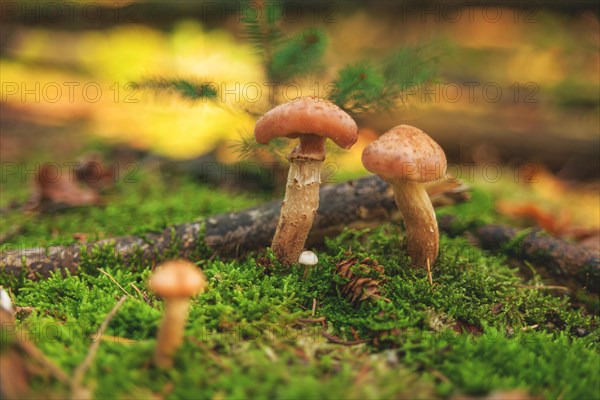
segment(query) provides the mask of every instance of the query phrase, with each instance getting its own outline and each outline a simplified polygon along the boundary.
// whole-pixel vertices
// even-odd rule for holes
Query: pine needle
[[[276,81],[281,82],[291,81],[291,79],[312,73],[318,71],[322,66],[321,60],[325,52],[328,41],[327,35],[321,29],[309,28],[297,35],[283,42],[276,50],[273,55],[268,72],[269,76]]]
[[[214,99],[217,97],[218,93],[217,89],[212,82],[202,81],[195,79],[190,79],[176,78],[172,79],[162,78],[151,78],[138,83],[138,88],[158,92],[173,92],[188,100],[203,100]]]
[[[116,280],[114,277],[107,272],[100,268],[97,270],[104,274],[114,283],[129,297],[133,297],[132,298],[134,297],[126,291]]]
[[[431,267],[429,258],[428,257],[426,262],[427,264],[427,274],[430,285],[433,286],[433,282],[432,275]]]
[[[339,70],[337,76],[333,82],[333,88],[327,97],[336,104],[348,112],[354,114],[389,110],[396,106],[409,89],[413,91],[414,87],[435,79],[437,75],[437,68],[436,63],[446,42],[438,41],[428,44],[424,44],[400,49],[390,56],[375,64],[370,60],[346,65]]]
[[[289,146],[289,142],[284,139],[272,139],[268,145],[263,145],[256,142],[253,134],[247,132],[240,135],[240,140],[230,146],[233,152],[237,153],[242,159],[254,159],[258,158],[260,152],[267,154],[277,162],[282,163],[286,163],[285,151]]]
[[[252,7],[247,7],[248,10],[252,10],[257,9],[257,13],[254,16],[249,13],[244,13],[243,23],[245,28],[244,38],[251,43],[258,53],[263,57],[265,66],[270,65],[272,58],[273,50],[282,40],[283,34],[279,26],[280,21],[282,17],[282,6],[280,1],[276,0],[271,0],[266,2],[252,3]]]
[[[130,282],[130,287],[131,285],[134,289],[144,301],[145,302],[150,305],[151,304],[149,299],[147,295],[140,290],[133,282]]]

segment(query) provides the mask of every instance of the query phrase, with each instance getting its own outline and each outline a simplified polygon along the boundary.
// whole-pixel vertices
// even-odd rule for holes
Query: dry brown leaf
[[[82,243],[86,243],[88,238],[88,234],[86,233],[77,232],[72,235],[73,239],[77,242]]]
[[[572,226],[572,220],[570,212],[563,209],[556,213],[543,209],[542,206],[528,202],[524,203],[502,201],[497,203],[497,208],[500,213],[509,217],[533,222],[537,226],[556,237],[566,239],[572,240],[580,245],[593,249],[600,249],[600,227],[590,227]]]
[[[514,218],[532,221],[538,226],[548,232],[556,236],[563,236],[570,226],[572,219],[570,214],[567,210],[563,209],[557,213],[553,213],[548,210],[543,209],[540,205],[529,202],[521,202],[499,201],[497,204],[497,209],[502,214]]]
[[[88,187],[81,185],[78,180],[68,174],[60,174],[56,176],[49,175],[49,164],[44,164],[40,169],[36,177],[36,187],[34,192],[26,204],[25,209],[29,211],[42,208],[49,203],[52,204],[61,204],[69,206],[80,206],[97,204],[99,200],[99,195],[97,191]]]
[[[113,169],[104,166],[96,154],[85,156],[75,169],[62,168],[56,163],[46,163],[41,166],[36,174],[34,191],[23,208],[27,211],[43,210],[52,205],[58,205],[75,207],[100,204],[100,191],[112,185],[114,181]]]
[[[76,176],[79,181],[96,190],[102,190],[108,188],[113,185],[115,177],[115,170],[114,166],[106,166],[102,160],[101,156],[96,153],[91,153],[83,156],[75,171]]]

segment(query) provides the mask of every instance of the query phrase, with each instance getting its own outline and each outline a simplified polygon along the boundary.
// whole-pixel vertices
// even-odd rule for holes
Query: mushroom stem
[[[271,246],[276,258],[285,265],[290,265],[297,262],[303,249],[319,205],[320,172],[322,161],[296,158],[290,158],[290,165],[286,187],[286,191],[277,228]]]
[[[395,200],[404,220],[407,236],[407,251],[412,260],[413,265],[417,267],[426,268],[428,258],[431,265],[437,258],[439,250],[439,237],[438,226],[433,206],[423,184],[419,183],[408,182],[401,180],[395,180],[390,182],[393,188]]]
[[[183,341],[184,330],[189,310],[189,298],[183,297],[166,299],[164,315],[159,330],[157,337],[157,345],[155,353],[155,364],[161,368],[168,368],[172,366],[173,362],[173,356],[177,349]]]

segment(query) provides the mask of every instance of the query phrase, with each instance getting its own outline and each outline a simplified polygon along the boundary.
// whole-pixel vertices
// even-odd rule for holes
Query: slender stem
[[[183,341],[183,337],[185,325],[187,319],[189,307],[189,298],[171,298],[165,300],[165,309],[163,319],[160,326],[157,338],[157,345],[155,353],[155,364],[161,368],[168,368],[172,366],[173,362],[173,356],[177,349]]]
[[[291,159],[285,195],[277,228],[271,246],[277,259],[285,265],[296,263],[303,249],[319,205],[320,172],[322,161],[318,160]]]
[[[393,181],[391,184],[393,188],[396,203],[403,217],[407,235],[407,251],[412,260],[414,266],[422,268],[426,268],[428,259],[432,266],[437,258],[439,250],[439,235],[437,221],[435,215],[434,209],[423,184],[417,183],[397,181]]]

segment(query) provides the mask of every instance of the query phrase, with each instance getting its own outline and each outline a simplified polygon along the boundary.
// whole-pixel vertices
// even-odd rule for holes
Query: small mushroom
[[[182,342],[185,324],[189,310],[190,298],[204,290],[207,284],[207,280],[199,268],[191,262],[183,260],[174,260],[165,263],[157,269],[150,279],[149,286],[155,293],[165,299],[165,311],[158,334],[154,361],[158,367],[167,368],[173,365],[173,355]]]
[[[12,302],[8,293],[4,288],[0,287],[0,309],[8,313],[13,314],[14,314],[14,309],[12,303]]]
[[[303,251],[300,256],[298,260],[298,261],[301,265],[312,266],[316,265],[318,262],[318,258],[316,254],[314,252],[310,251]]]
[[[12,302],[8,293],[4,288],[0,287],[0,331],[3,337],[10,338],[10,333],[13,333],[15,321],[16,321],[14,308]]]
[[[341,148],[348,149],[355,143],[358,137],[358,127],[350,116],[334,104],[326,100],[315,97],[303,97],[280,105],[269,111],[257,121],[254,133],[257,143],[268,144],[272,139],[280,137],[299,139],[299,144],[287,155],[290,162],[285,195],[277,228],[271,246],[277,259],[285,265],[290,265],[297,262],[303,249],[319,203],[320,172],[322,163],[325,157],[325,139],[329,138]]]
[[[403,217],[407,235],[407,251],[412,260],[413,265],[423,268],[427,268],[427,259],[432,265],[437,258],[439,250],[439,234],[434,209],[425,189],[424,183],[437,180],[445,175],[447,164],[446,158],[443,150],[434,140],[418,128],[407,125],[399,125],[389,130],[365,148],[362,155],[362,161],[365,168],[390,183],[393,189],[396,203]]]
[[[310,251],[303,251],[300,255],[298,261],[299,264],[304,266],[303,280],[304,279],[305,279],[308,273],[309,267],[316,265],[318,262],[318,258],[316,254],[314,252]]]

